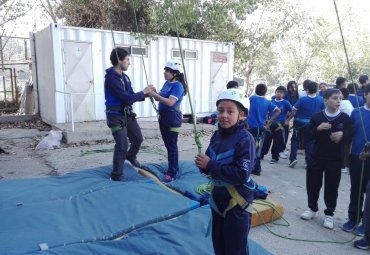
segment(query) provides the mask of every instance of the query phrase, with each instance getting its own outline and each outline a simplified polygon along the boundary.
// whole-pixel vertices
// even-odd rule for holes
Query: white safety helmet
[[[179,71],[179,73],[183,73],[183,69],[181,61],[177,60],[174,60],[172,59],[170,60],[165,64],[165,68],[167,68],[171,69],[175,71]]]
[[[216,106],[218,105],[220,101],[225,100],[231,100],[235,102],[240,103],[246,110],[248,106],[248,100],[244,92],[240,89],[227,89],[222,92],[219,95],[216,102]]]

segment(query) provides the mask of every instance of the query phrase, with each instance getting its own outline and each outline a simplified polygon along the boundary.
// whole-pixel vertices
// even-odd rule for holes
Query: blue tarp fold
[[[127,164],[124,171],[125,177],[124,182],[115,182],[108,179],[112,167],[102,167],[70,173],[63,176],[38,179],[6,180],[0,181],[0,255],[27,254],[160,254],[213,254],[210,237],[205,238],[205,230],[210,218],[210,209],[199,208],[199,204],[184,197],[164,189],[155,183],[139,175],[136,170]],[[175,185],[178,190],[194,190],[200,184],[204,183],[208,180],[201,176],[191,161],[179,163],[183,173],[179,179],[170,185]],[[266,252],[256,244],[252,243],[250,249],[256,249],[260,252]],[[39,244],[46,244],[49,249],[41,252]],[[155,167],[147,164],[151,171],[155,171]],[[268,254],[255,252],[250,254]]]

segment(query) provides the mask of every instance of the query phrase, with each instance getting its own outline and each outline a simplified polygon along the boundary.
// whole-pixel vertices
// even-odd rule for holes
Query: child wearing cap
[[[180,105],[184,95],[186,94],[186,89],[182,66],[181,62],[176,60],[171,60],[166,63],[164,70],[164,77],[166,81],[159,93],[153,92],[149,95],[159,102],[158,107],[160,131],[168,154],[168,169],[164,177],[163,182],[170,182],[175,179],[176,179],[179,168],[178,163],[178,147],[177,145],[179,129],[182,123],[182,113],[180,109]]]
[[[341,171],[345,148],[345,146],[351,142],[351,137],[352,123],[350,117],[345,113],[339,110],[342,95],[340,89],[329,89],[324,92],[324,97],[326,108],[322,111],[313,115],[308,128],[308,136],[314,143],[311,160],[311,163],[307,165],[306,180],[306,185],[308,200],[308,205],[309,209],[304,212],[301,216],[302,219],[309,220],[317,216],[318,212],[318,200],[322,183],[323,175],[324,177],[324,199],[326,207],[324,211],[325,215],[323,226],[330,229],[334,228],[334,213],[336,206],[338,194],[338,190],[341,177]]]
[[[243,114],[243,110],[247,104],[247,99],[243,91],[236,89],[228,89],[220,94],[216,103],[217,109],[218,129],[211,138],[210,144],[205,154],[198,154],[195,159],[195,163],[199,168],[202,173],[208,175],[213,181],[213,188],[210,199],[212,211],[212,239],[215,255],[227,254],[244,255],[249,254],[248,247],[248,237],[251,221],[251,205],[253,201],[253,190],[247,187],[249,183],[250,175],[252,171],[256,157],[255,143],[252,135],[244,128],[244,124],[242,120]],[[228,206],[231,200],[237,201],[235,206]],[[235,196],[239,197],[238,201]]]

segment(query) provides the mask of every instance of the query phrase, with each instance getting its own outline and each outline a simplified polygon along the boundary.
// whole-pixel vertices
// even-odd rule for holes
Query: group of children
[[[344,77],[337,77],[335,88],[330,88],[324,83],[320,83],[320,93],[317,93],[318,83],[309,80],[303,81],[304,92],[299,92],[294,81],[288,83],[287,90],[281,86],[276,89],[275,94],[271,101],[264,98],[265,84],[256,85],[255,96],[250,97],[250,107],[247,122],[249,130],[253,135],[256,142],[263,150],[257,150],[257,161],[252,172],[258,175],[262,172],[259,161],[268,153],[272,139],[274,143],[271,149],[271,164],[276,163],[280,157],[285,158],[284,150],[286,146],[290,120],[293,119],[289,168],[297,164],[297,152],[300,142],[304,142],[306,173],[306,185],[309,209],[302,213],[301,219],[310,220],[318,215],[318,200],[324,177],[324,200],[326,207],[324,211],[325,217],[323,226],[330,229],[334,228],[334,213],[336,206],[341,173],[344,162],[348,162],[351,182],[350,201],[348,209],[348,221],[342,226],[343,230],[349,232],[356,231],[357,235],[364,236],[364,226],[361,222],[363,215],[362,210],[365,190],[370,178],[370,160],[368,154],[370,150],[368,140],[370,136],[370,83],[366,74],[359,77],[361,88],[354,84],[347,85]],[[355,247],[370,249],[370,239],[365,238],[355,242]],[[370,212],[367,212],[368,217],[367,221],[370,222]]]
[[[280,157],[284,157],[289,133],[289,121],[294,117],[289,167],[294,167],[297,163],[297,151],[300,141],[304,140],[306,153],[308,205],[310,209],[300,216],[304,219],[311,219],[317,215],[318,208],[317,202],[322,184],[322,178],[325,173],[325,201],[326,205],[324,226],[332,229],[334,224],[333,215],[335,209],[343,157],[346,145],[352,141],[352,149],[349,162],[352,188],[349,209],[349,220],[342,228],[347,231],[352,231],[359,223],[357,213],[362,207],[363,192],[358,207],[358,186],[361,179],[365,185],[370,177],[366,172],[363,179],[359,178],[360,166],[364,161],[365,168],[370,169],[370,159],[362,160],[359,156],[370,133],[370,86],[364,85],[363,92],[365,106],[358,108],[361,104],[356,99],[357,107],[350,116],[339,111],[343,93],[337,89],[328,89],[323,92],[323,97],[317,95],[318,83],[308,80],[304,82],[305,94],[299,93],[297,83],[293,81],[288,83],[287,88],[280,86],[275,90],[275,96],[271,101],[266,99],[267,85],[261,84],[256,85],[255,94],[249,98],[250,107],[247,111],[248,100],[244,92],[236,87],[235,82],[229,83],[228,88],[220,94],[216,103],[217,109],[218,130],[214,133],[205,154],[198,154],[195,158],[195,163],[201,173],[207,175],[213,182],[213,188],[210,200],[212,211],[212,238],[215,254],[248,254],[248,236],[251,219],[251,206],[253,199],[253,191],[249,185],[251,174],[261,175],[261,166],[260,161],[268,152],[273,141],[271,163],[277,163]],[[137,93],[133,91],[128,76],[124,73],[129,65],[129,55],[123,48],[115,48],[110,57],[113,67],[107,69],[105,80],[105,89],[107,122],[116,143],[113,158],[112,180],[122,180],[123,164],[126,158],[134,166],[141,166],[136,157],[143,137],[132,110],[132,104],[149,96],[160,102],[158,108],[160,129],[164,143],[168,153],[168,169],[163,181],[169,182],[177,178],[178,168],[178,151],[177,147],[178,133],[182,120],[180,105],[186,89],[181,62],[174,60],[167,61],[164,70],[164,77],[166,81],[158,94],[153,85],[149,85],[142,91]],[[127,152],[127,136],[130,140],[131,146]],[[363,122],[365,126],[362,133],[361,128]]]

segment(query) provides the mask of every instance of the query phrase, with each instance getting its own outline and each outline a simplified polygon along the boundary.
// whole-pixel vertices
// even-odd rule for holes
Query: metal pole
[[[1,51],[0,53],[2,69],[3,83],[4,97],[5,107],[7,107],[7,103],[6,88],[5,76],[4,69],[4,62],[3,49],[2,36],[0,36],[0,51]]]
[[[18,104],[18,97],[19,93],[17,83],[17,79],[16,70],[17,69],[13,68],[14,82],[15,99],[17,106]]]
[[[25,60],[27,60],[28,56],[27,44],[27,40],[25,38],[24,42],[25,54]]]
[[[13,70],[10,68],[9,67],[10,73],[11,89],[12,99],[12,103],[16,102],[15,101],[14,92],[14,85],[13,74]]]
[[[71,93],[70,95],[71,111],[71,120],[72,128],[72,132],[74,132],[74,116],[73,101],[73,96]]]

